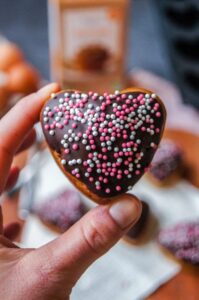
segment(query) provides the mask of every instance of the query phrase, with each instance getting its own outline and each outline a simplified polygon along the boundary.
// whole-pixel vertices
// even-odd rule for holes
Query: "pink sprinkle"
[[[63,127],[63,125],[59,123],[57,123],[56,126],[60,129],[64,128]]]
[[[110,193],[110,189],[108,187],[105,191],[107,194]]]
[[[102,188],[98,185],[97,187],[96,185],[96,189],[99,190]]]
[[[128,175],[129,173],[128,169],[127,171],[126,169],[124,172],[125,175]]]
[[[136,170],[135,173],[136,175],[140,175],[140,171],[138,170]]]
[[[160,117],[161,115],[160,111],[159,113],[158,111],[156,114],[156,117]]]
[[[65,154],[69,154],[70,152],[70,150],[69,149],[65,149],[64,152]]]
[[[106,178],[104,178],[103,182],[106,183],[108,183],[108,179]]]
[[[78,144],[73,144],[72,148],[74,149],[72,150],[76,150],[75,151],[79,149],[79,148]]]
[[[87,170],[89,173],[92,172],[92,168],[89,167]]]
[[[48,115],[49,117],[53,117],[54,113],[53,115],[53,112],[49,112]]]
[[[130,98],[129,100],[128,98],[126,101],[126,104],[130,104],[131,102]]]
[[[141,94],[136,98],[140,101],[145,97],[143,96],[145,95]]]
[[[121,179],[122,177],[122,176],[118,174],[117,177],[117,179]]]
[[[125,94],[123,94],[121,95],[122,99],[126,99],[127,95]]]
[[[45,125],[44,128],[47,130],[50,128],[49,125]]]
[[[121,190],[121,187],[120,186],[116,186],[116,190],[119,191]]]
[[[94,178],[93,177],[89,177],[89,181],[92,182],[94,181]]]
[[[159,133],[160,131],[160,129],[158,128],[156,128],[156,133]]]
[[[141,127],[141,131],[144,131],[142,132],[146,131],[146,128],[145,127]]]
[[[75,128],[73,129],[77,128],[77,124],[75,123],[73,123],[72,126],[72,128]]]
[[[53,124],[51,124],[50,127],[50,129],[55,129],[55,125]]]
[[[80,174],[78,172],[76,175],[77,178],[80,178]]]

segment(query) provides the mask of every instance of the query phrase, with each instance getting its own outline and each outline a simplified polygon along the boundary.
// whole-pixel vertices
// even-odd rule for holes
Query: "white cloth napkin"
[[[131,246],[122,241],[89,268],[81,278],[72,293],[72,300],[109,300],[114,298],[114,300],[131,300],[144,299],[161,285],[171,278],[180,271],[180,266],[169,259],[162,253],[155,241],[151,241],[143,246]],[[142,179],[133,189],[133,193],[144,197],[148,202],[153,213],[157,218],[159,223],[159,227],[162,228],[172,225],[182,220],[194,220],[199,219],[199,191],[184,181],[172,188],[160,189],[153,186],[146,179]],[[35,197],[36,201],[40,201],[60,189],[71,185],[62,174],[50,156],[48,162],[41,170],[39,183]],[[23,238],[23,245],[30,247],[37,247],[44,244],[57,236],[43,225],[40,222],[37,218],[31,216],[26,225]],[[85,199],[92,206],[92,202]]]

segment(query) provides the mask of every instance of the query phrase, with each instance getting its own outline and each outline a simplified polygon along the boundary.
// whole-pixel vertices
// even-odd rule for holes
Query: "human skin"
[[[88,267],[97,259],[108,251],[137,221],[141,213],[141,205],[137,198],[131,195],[126,194],[119,197],[111,204],[97,207],[90,211],[77,223],[59,237],[51,242],[37,249],[28,249],[20,248],[12,242],[20,229],[17,223],[9,224],[5,229],[3,226],[3,217],[0,210],[0,299],[5,300],[65,300],[69,299],[72,289],[77,281]],[[11,165],[15,154],[27,148],[33,143],[35,136],[33,126],[39,119],[39,115],[44,102],[49,98],[51,93],[59,91],[59,86],[54,83],[43,88],[36,93],[30,95],[24,98],[0,120],[0,193],[1,193],[15,184],[19,174],[19,170]]]

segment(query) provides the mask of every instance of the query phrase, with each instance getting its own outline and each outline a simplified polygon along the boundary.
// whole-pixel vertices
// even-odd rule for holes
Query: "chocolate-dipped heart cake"
[[[63,91],[52,96],[50,100],[45,103],[41,113],[41,121],[44,134],[49,147],[58,165],[71,182],[82,192],[97,203],[106,203],[113,198],[131,189],[144,173],[149,166],[161,139],[164,128],[166,116],[166,112],[164,106],[159,98],[148,90],[131,88],[121,92],[117,91],[113,94],[107,94],[99,95],[93,92],[84,93],[77,91]]]

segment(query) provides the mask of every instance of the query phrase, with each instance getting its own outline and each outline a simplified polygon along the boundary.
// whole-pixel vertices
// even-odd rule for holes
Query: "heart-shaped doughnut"
[[[77,91],[63,91],[52,96],[50,100],[45,103],[41,113],[41,121],[44,134],[49,147],[58,165],[71,182],[82,192],[93,200],[98,203],[106,203],[111,199],[131,189],[144,173],[149,166],[161,139],[164,128],[166,116],[166,112],[164,106],[159,98],[148,90],[131,88],[121,92],[117,91],[113,94],[109,94],[105,93],[102,95],[92,92],[85,93]]]

